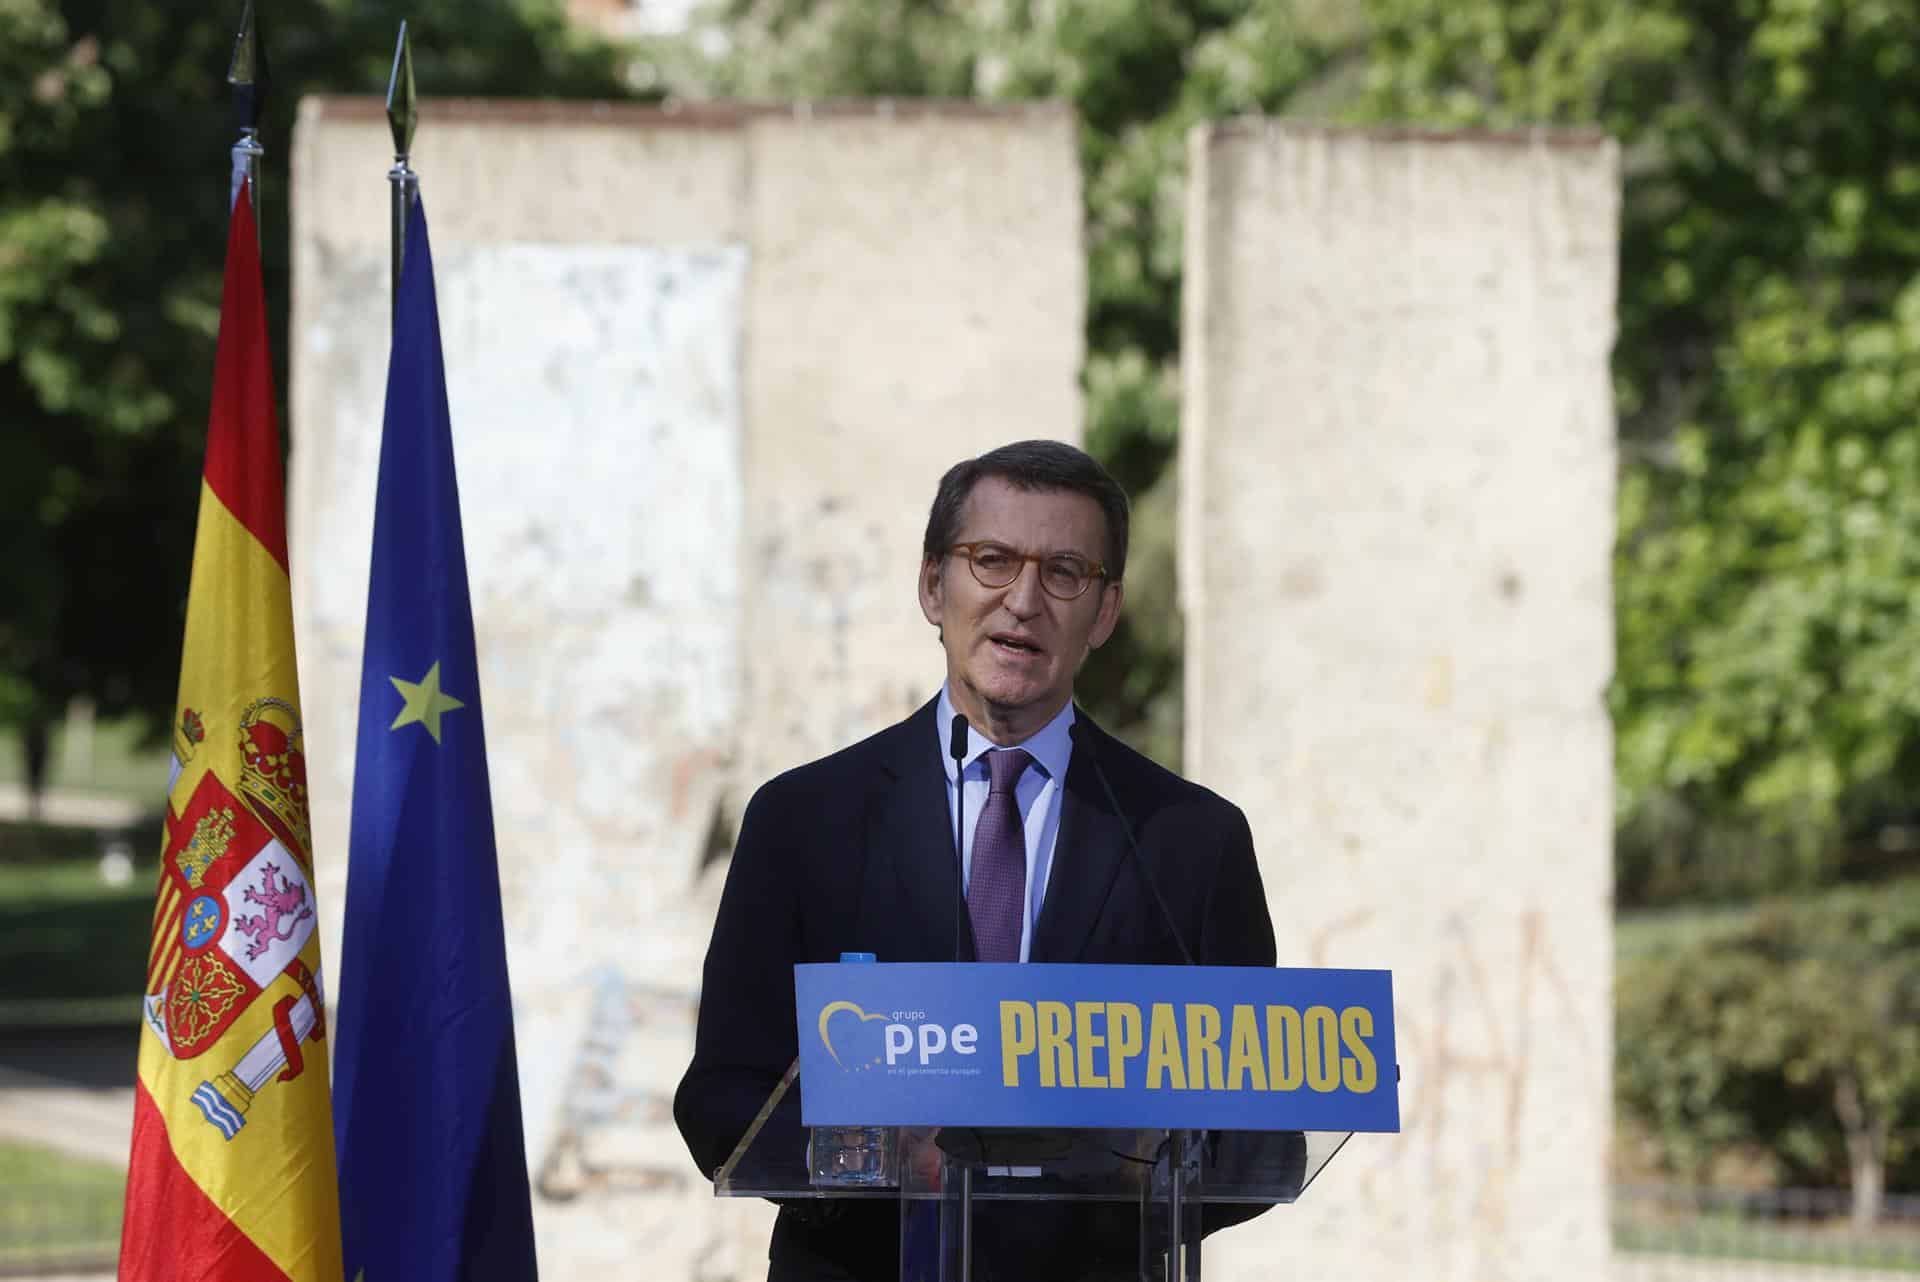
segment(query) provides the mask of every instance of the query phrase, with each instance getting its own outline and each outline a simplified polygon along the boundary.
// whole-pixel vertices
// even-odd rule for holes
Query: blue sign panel
[[[803,1121],[808,1125],[912,1125],[1091,1128],[1166,1128],[1396,1132],[1399,1126],[1390,972],[1368,970],[1022,964],[866,964],[795,966]]]

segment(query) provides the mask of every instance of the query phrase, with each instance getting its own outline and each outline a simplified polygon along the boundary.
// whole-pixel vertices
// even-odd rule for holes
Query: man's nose
[[[1030,618],[1041,612],[1043,591],[1040,585],[1040,568],[1038,563],[1029,561],[1022,564],[1019,572],[1014,580],[1005,590],[1004,601],[1010,611],[1020,618]]]

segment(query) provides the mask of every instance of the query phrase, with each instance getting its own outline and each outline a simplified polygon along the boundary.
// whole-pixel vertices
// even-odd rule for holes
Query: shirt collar
[[[1027,751],[1051,779],[1064,779],[1072,752],[1071,726],[1075,718],[1074,702],[1070,699],[1056,716],[1029,738],[1015,745]],[[947,686],[943,683],[938,697],[936,731],[943,768],[949,781],[954,778],[954,762],[948,753],[950,728],[955,714]],[[988,739],[969,723],[966,752],[961,769],[971,768],[985,752],[1000,746]]]

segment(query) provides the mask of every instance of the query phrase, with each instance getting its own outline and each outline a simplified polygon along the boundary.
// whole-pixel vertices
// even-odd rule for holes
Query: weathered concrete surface
[[[668,1115],[669,1093],[690,1052],[692,1013],[732,815],[764,777],[880,727],[931,693],[942,675],[938,649],[913,600],[920,527],[939,471],[957,458],[1024,435],[1078,438],[1084,276],[1073,124],[1064,111],[951,108],[657,111],[573,105],[429,103],[415,149],[433,237],[474,606],[542,1264],[551,1271],[716,1279],[763,1276],[768,1207],[715,1201],[691,1167]],[[337,960],[373,498],[387,352],[386,131],[375,102],[308,101],[295,138],[290,531],[325,956]]]
[[[1608,359],[1614,331],[1618,158],[1612,143],[1588,137],[1391,136],[1300,130],[1249,121],[1196,132],[1190,146],[1181,486],[1187,772],[1246,807],[1261,855],[1283,963],[1394,969],[1404,1134],[1356,1137],[1300,1203],[1218,1238],[1208,1278],[1304,1277],[1389,1282],[1587,1281],[1608,1273],[1606,1152],[1610,1127],[1610,731],[1602,700],[1612,664],[1610,570],[1615,470]]]
[[[1049,113],[1024,119],[861,116],[824,123],[804,116],[765,118],[751,129],[753,279],[748,397],[754,416],[746,458],[748,571],[739,796],[764,779],[894,721],[933,694],[944,673],[941,651],[912,597],[928,506],[941,473],[958,459],[1013,440],[1037,437],[1077,439],[1085,282],[1077,163],[1069,118]]]

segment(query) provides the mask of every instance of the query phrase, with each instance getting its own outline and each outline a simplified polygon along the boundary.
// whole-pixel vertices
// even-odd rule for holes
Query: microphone
[[[954,813],[955,834],[956,878],[954,913],[954,962],[960,962],[962,953],[963,923],[966,908],[965,888],[964,801],[962,766],[966,751],[968,736],[968,723],[964,715],[956,712],[951,723],[949,749],[955,768]]]
[[[1171,934],[1185,964],[1194,965],[1194,959],[1184,940],[1139,848],[1131,825],[1120,805],[1114,790],[1100,763],[1091,735],[1083,732],[1082,723],[1076,718],[1069,726],[1069,735],[1077,750],[1085,750],[1088,761],[1125,833],[1131,858],[1138,874],[1150,893],[1163,923]]]

